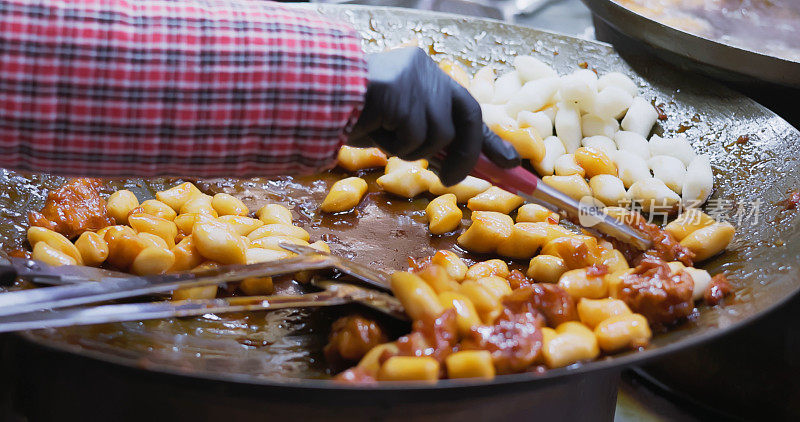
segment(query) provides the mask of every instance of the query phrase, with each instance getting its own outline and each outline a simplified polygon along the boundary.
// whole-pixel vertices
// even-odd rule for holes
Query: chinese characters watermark
[[[716,198],[710,199],[704,204],[700,201],[693,201],[670,203],[665,200],[652,200],[645,201],[625,199],[618,202],[618,207],[605,207],[592,197],[585,197],[580,200],[581,208],[579,218],[582,225],[589,227],[596,225],[600,220],[599,214],[604,212],[628,225],[635,224],[640,215],[647,223],[661,225],[665,224],[669,221],[670,217],[679,216],[683,224],[696,225],[703,224],[703,219],[708,217],[717,222],[727,222],[740,226],[746,223],[758,224],[761,207],[763,201],[758,198],[752,201],[737,202],[733,200]]]

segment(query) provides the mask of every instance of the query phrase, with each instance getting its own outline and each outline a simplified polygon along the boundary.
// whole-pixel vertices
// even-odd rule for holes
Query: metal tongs
[[[386,292],[390,291],[387,274],[342,258],[301,245],[281,244],[282,247],[299,255],[278,261],[246,265],[232,265],[196,272],[149,276],[137,276],[84,266],[67,266],[53,267],[37,261],[19,258],[9,258],[7,264],[0,263],[0,279],[6,281],[21,278],[37,283],[55,286],[0,293],[0,332],[113,322],[191,316],[212,313],[238,312],[299,307],[331,306],[349,303],[360,303],[399,319],[407,319],[399,302]],[[181,288],[217,285],[252,277],[267,277],[321,269],[333,269],[366,284],[369,288],[332,280],[312,279],[312,284],[323,291],[295,296],[286,295],[235,297],[203,300],[169,301],[117,304],[71,308],[75,306],[169,292]]]

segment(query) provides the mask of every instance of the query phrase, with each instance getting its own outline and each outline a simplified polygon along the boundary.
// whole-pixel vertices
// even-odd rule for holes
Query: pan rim
[[[631,352],[619,357],[610,357],[600,360],[554,369],[548,369],[545,373],[536,375],[527,373],[500,375],[489,381],[473,380],[455,380],[445,379],[433,384],[413,382],[385,382],[364,386],[345,384],[332,380],[293,378],[279,380],[272,378],[263,378],[238,374],[228,374],[196,369],[191,372],[179,371],[173,366],[149,362],[146,366],[137,365],[135,360],[122,357],[61,342],[48,341],[41,337],[34,336],[30,331],[13,334],[23,340],[54,351],[91,359],[126,368],[153,373],[212,382],[229,383],[258,387],[303,390],[365,391],[418,392],[448,390],[467,390],[524,384],[534,384],[538,387],[554,383],[563,382],[574,377],[587,374],[597,374],[608,371],[620,370],[656,359],[683,349],[694,347],[744,328],[754,323],[785,305],[796,297],[800,297],[799,288],[759,314],[719,329],[660,347],[656,349]]]
[[[226,374],[204,370],[181,371],[172,366],[156,363],[149,363],[145,366],[137,365],[135,360],[62,342],[50,341],[34,335],[29,331],[13,334],[23,340],[53,351],[91,359],[130,369],[160,374],[219,383],[246,385],[263,388],[274,388],[317,391],[322,390],[350,391],[417,392],[448,390],[467,390],[525,384],[532,384],[538,387],[566,381],[577,376],[619,370],[660,358],[683,349],[692,348],[747,327],[782,307],[795,298],[800,296],[800,288],[770,306],[761,313],[719,329],[693,337],[668,344],[655,349],[629,352],[619,357],[610,356],[604,359],[548,370],[542,374],[523,373],[500,375],[489,381],[475,380],[459,380],[443,379],[434,384],[428,384],[416,382],[384,382],[365,386],[345,384],[329,379],[314,379],[290,378],[280,379],[250,376],[242,374]]]
[[[383,383],[367,386],[347,385],[331,380],[292,378],[277,379],[236,374],[226,374],[204,370],[181,371],[172,366],[150,362],[145,366],[137,364],[136,360],[101,352],[62,342],[48,340],[29,331],[13,334],[24,341],[55,351],[92,359],[130,369],[185,378],[230,384],[247,385],[255,387],[300,390],[346,391],[421,392],[445,390],[452,391],[461,391],[523,384],[537,387],[568,380],[576,376],[587,374],[597,374],[607,371],[612,371],[659,358],[682,349],[693,347],[739,330],[765,317],[800,295],[800,286],[759,313],[721,328],[667,344],[655,349],[627,353],[623,355],[552,370],[537,375],[528,373],[501,375],[489,381],[473,380],[440,380],[435,384],[426,384],[414,382],[404,383]],[[503,22],[494,19],[476,18],[456,14],[413,10],[393,7],[383,7],[344,5],[299,5],[290,7],[308,8],[312,7],[324,10],[347,10],[351,9],[401,11],[405,14],[415,14],[435,17],[477,20],[543,33],[567,37],[574,41],[612,48],[609,44]],[[779,119],[791,127],[784,119],[755,101],[741,94],[735,94],[743,100],[751,102],[774,118]],[[717,89],[734,94],[734,91],[715,82],[708,80]],[[795,273],[796,278],[800,278],[800,268]]]
[[[751,77],[761,81],[796,87],[800,86],[800,76],[794,78],[791,71],[771,72],[767,75],[786,75],[785,77],[773,76],[765,78],[763,74],[755,70],[762,70],[764,66],[777,66],[784,70],[790,68],[800,75],[800,60],[797,61],[752,50],[708,38],[674,27],[662,23],[646,16],[637,13],[619,4],[613,0],[581,0],[591,11],[595,16],[601,19],[616,30],[626,35],[653,47],[667,51],[692,61],[740,75]],[[699,51],[709,51],[708,48],[718,49],[733,58],[724,63],[708,61],[708,56],[699,59],[695,53]],[[652,27],[676,39],[669,44],[660,41],[650,33],[654,32]],[[621,19],[615,18],[613,14],[620,14],[627,20],[646,26],[646,28],[637,30],[632,29],[636,25],[620,25]],[[732,68],[728,62],[741,61],[748,61],[753,65],[743,69]]]

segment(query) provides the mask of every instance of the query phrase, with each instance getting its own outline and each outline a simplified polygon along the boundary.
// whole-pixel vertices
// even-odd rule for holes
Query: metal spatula
[[[574,222],[588,229],[597,231],[631,245],[641,250],[648,250],[652,245],[652,241],[631,227],[604,213],[592,203],[581,201],[579,202],[545,183],[541,183],[541,178],[520,166],[506,170],[496,165],[482,154],[472,172],[474,176],[487,180],[499,187],[520,196],[526,200],[543,206],[555,212],[565,214]]]
[[[332,268],[352,276],[374,288],[384,291],[390,291],[387,274],[344,259],[306,247],[281,244],[286,248],[300,255],[276,261],[247,265],[231,265],[196,272],[146,276],[136,276],[96,268],[79,266],[67,266],[53,267],[37,261],[19,258],[11,258],[5,263],[0,262],[0,273],[6,281],[19,277],[38,283],[65,285],[9,292],[0,294],[0,316],[17,314],[46,309],[53,309],[168,292],[181,288],[214,285],[256,277],[276,276],[304,271]]]
[[[203,300],[167,301],[120,304],[80,307],[50,311],[37,311],[0,317],[0,332],[3,332],[127,321],[135,321],[204,315],[306,307],[323,307],[357,303],[379,311],[395,319],[408,320],[399,301],[388,294],[357,286],[328,280],[313,280],[312,284],[324,290],[320,292],[298,295],[283,295],[236,297]]]

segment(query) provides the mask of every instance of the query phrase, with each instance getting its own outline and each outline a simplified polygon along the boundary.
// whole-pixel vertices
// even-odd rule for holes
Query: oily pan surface
[[[612,0],[617,3],[641,15],[682,31],[707,39],[758,53],[796,62],[800,62],[800,4],[793,0],[632,0]]]
[[[685,69],[702,72],[715,78],[751,84],[759,82],[794,87],[800,86],[799,72],[800,63],[797,59],[797,42],[793,37],[793,32],[797,32],[798,22],[790,17],[794,12],[777,12],[778,19],[772,21],[768,15],[750,6],[744,13],[738,6],[725,8],[720,2],[711,2],[715,6],[706,10],[712,15],[717,15],[715,20],[728,27],[727,32],[734,28],[746,42],[733,42],[730,37],[715,33],[706,33],[681,26],[691,25],[691,20],[678,16],[673,23],[626,5],[651,0],[583,0],[598,19],[631,39],[635,49],[645,45],[650,52]],[[666,14],[681,13],[678,7],[667,5]],[[694,9],[705,0],[685,3]],[[613,35],[615,44],[629,42]],[[782,39],[786,39],[785,47],[775,46]],[[760,2],[774,7],[778,2]],[[772,32],[783,34],[773,36]],[[739,0],[730,0],[733,4]],[[785,48],[790,51],[779,51]]]
[[[699,316],[670,332],[656,336],[647,352],[627,353],[607,360],[550,371],[550,376],[580,372],[618,363],[627,363],[701,339],[748,320],[793,295],[800,287],[798,276],[800,241],[795,210],[785,210],[785,201],[800,184],[800,133],[777,116],[750,100],[699,77],[681,73],[643,59],[630,68],[609,46],[507,24],[450,15],[396,9],[324,6],[323,13],[349,20],[361,31],[367,51],[375,51],[416,38],[436,58],[453,58],[473,70],[490,62],[504,69],[516,54],[531,54],[550,64],[562,74],[573,70],[583,61],[600,73],[618,70],[631,76],[641,87],[641,95],[658,103],[669,118],[657,124],[656,133],[684,132],[698,152],[711,155],[716,189],[710,204],[723,204],[737,225],[737,235],[725,254],[703,264],[712,274],[725,270],[736,292],[724,308],[700,306]],[[284,382],[305,378],[325,378],[330,375],[320,352],[330,325],[342,309],[302,309],[98,325],[24,333],[24,337],[44,344],[149,369],[254,382]],[[366,175],[371,191],[353,215],[327,216],[317,210],[330,185],[345,174],[336,170],[322,175],[266,179],[195,181],[207,193],[228,192],[242,199],[253,210],[267,202],[277,202],[292,208],[295,219],[315,238],[329,242],[333,252],[386,271],[405,269],[407,257],[425,257],[438,248],[452,247],[455,237],[431,237],[425,224],[424,208],[428,199],[405,200],[382,194],[374,183],[377,174]],[[26,175],[4,170],[0,172],[0,244],[8,250],[23,245],[27,211],[41,209],[47,190],[62,185],[64,178],[44,175]],[[141,200],[182,180],[174,179],[112,181],[105,184],[106,194],[123,187],[133,190]],[[739,204],[752,211],[754,201],[760,201],[757,221],[752,215],[737,224],[734,212]],[[277,292],[301,292],[303,287],[289,279],[277,284]],[[497,382],[514,377],[536,377],[528,375],[498,377]],[[736,141],[744,134],[750,138],[742,144]]]

